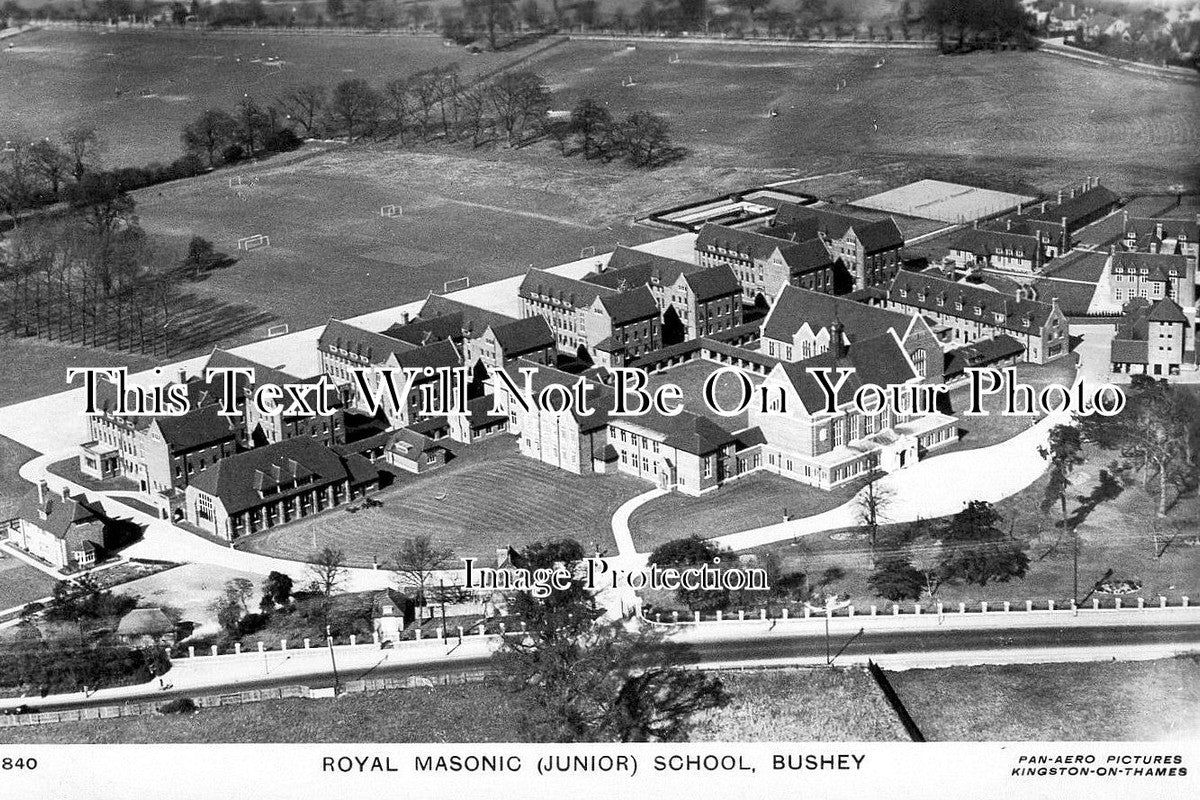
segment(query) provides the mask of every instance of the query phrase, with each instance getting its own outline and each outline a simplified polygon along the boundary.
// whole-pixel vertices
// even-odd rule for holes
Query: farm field
[[[216,32],[194,33],[165,30],[97,33],[81,31],[45,30],[19,35],[4,55],[0,84],[0,108],[5,108],[4,135],[25,131],[32,137],[55,136],[63,125],[88,124],[96,127],[106,147],[102,160],[109,166],[135,165],[151,161],[169,161],[181,155],[180,130],[207,107],[233,108],[246,93],[263,104],[305,83],[333,84],[356,76],[374,83],[461,61],[468,70],[491,69],[515,57],[512,53],[468,55],[463,48],[445,47],[438,37],[319,37],[276,34],[257,36]],[[266,59],[278,59],[282,66],[268,66]]]
[[[1037,740],[1178,742],[1196,739],[1200,732],[1200,660],[1194,656],[1143,662],[981,666],[889,672],[889,679],[924,735],[934,741],[1024,741]]]
[[[457,557],[475,556],[491,563],[498,548],[557,538],[574,538],[590,551],[594,545],[611,553],[616,551],[611,532],[611,515],[621,503],[650,488],[650,484],[624,475],[577,476],[517,454],[515,440],[505,435],[473,446],[443,468],[426,476],[401,476],[394,485],[373,495],[385,505],[352,513],[339,509],[260,534],[246,541],[241,550],[300,560],[327,545],[344,549],[348,566],[370,566],[376,558],[381,564],[389,560],[403,538],[429,534],[438,544],[452,548]]]
[[[199,714],[134,717],[0,729],[0,743],[30,743],[335,742],[522,742],[516,721],[515,699],[494,681],[463,685],[344,695],[334,700],[292,699],[202,710]],[[691,738],[696,741],[903,741],[905,732],[870,677],[859,669],[779,671],[719,673],[733,700],[724,710],[697,716]]]
[[[1200,95],[1172,83],[1106,70],[1040,53],[975,54],[968,57],[941,57],[932,52],[887,52],[883,67],[875,68],[882,52],[731,48],[703,45],[674,46],[638,43],[633,51],[621,43],[574,42],[542,58],[537,67],[555,91],[557,106],[568,109],[576,99],[589,95],[605,103],[613,114],[652,109],[668,118],[681,142],[699,159],[718,164],[792,168],[805,175],[896,162],[919,166],[914,177],[939,177],[973,184],[972,177],[999,176],[1007,190],[1014,174],[1033,184],[1051,187],[1085,175],[1101,174],[1103,180],[1125,190],[1183,182],[1195,185],[1198,175],[1192,154],[1200,143]],[[865,186],[855,200],[892,186]],[[679,63],[668,63],[671,53],[679,53]],[[636,86],[621,86],[630,77]]]

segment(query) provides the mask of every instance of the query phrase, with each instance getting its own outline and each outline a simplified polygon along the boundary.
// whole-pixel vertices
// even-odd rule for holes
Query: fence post
[[[216,645],[212,645],[211,648],[211,655],[216,656],[218,653],[218,646]]]
[[[878,610],[876,605],[871,605],[870,608],[870,616],[877,616],[877,612]]]
[[[850,617],[854,617],[855,615],[855,608],[853,605],[849,605],[851,606],[848,606],[848,616]]]
[[[353,634],[349,637],[351,647],[357,644],[357,636]]]
[[[944,605],[942,601],[938,601],[936,607],[937,609],[937,613],[940,617],[944,612]]]
[[[1031,613],[1032,609],[1033,603],[1031,600],[1026,600],[1025,603],[1026,611]]]
[[[234,642],[234,650],[235,654],[241,654],[242,650],[241,642]]]
[[[1143,597],[1137,597],[1137,605],[1138,609],[1145,609],[1145,601]]]
[[[701,622],[701,612],[699,611],[694,611],[694,622],[697,623]]]
[[[195,647],[193,646],[189,646],[188,649],[188,657],[192,659],[195,655]]]
[[[760,610],[760,620],[766,621],[767,617],[767,612],[765,608],[761,609]]]
[[[444,641],[446,637],[446,633],[443,627],[439,625],[437,628],[437,638]]]
[[[805,604],[804,611],[804,616],[806,619],[811,617],[811,609],[806,605]]]
[[[423,628],[419,626],[415,628],[415,639],[418,641],[422,640],[423,636]]]
[[[782,619],[785,620],[789,619],[789,610],[786,606],[782,610]]]
[[[288,647],[288,640],[285,638],[280,640],[281,647],[281,651],[287,651]]]
[[[913,612],[915,615],[919,615],[923,612],[919,602],[914,602],[914,608]]]
[[[1181,606],[1185,608],[1189,606],[1189,600],[1188,596],[1182,596],[1181,601],[1182,601]]]
[[[745,619],[745,614],[744,610],[740,609],[739,608],[738,615],[738,620],[740,621],[744,621]]]
[[[303,640],[303,644],[305,649],[310,649],[311,647],[311,643],[309,638],[304,638]]]
[[[981,613],[987,614],[988,610],[988,603],[985,601],[981,601],[980,607]]]
[[[380,635],[378,631],[373,631],[373,642],[377,646],[381,644],[381,640]]]
[[[1159,608],[1166,608],[1167,604],[1167,600],[1165,596],[1159,595]]]
[[[892,608],[892,612],[893,616],[898,616],[900,613],[900,607],[897,603],[893,603]]]
[[[1010,607],[1011,605],[1009,601],[1005,601],[1003,604],[1003,609],[1006,613],[1010,611]]]
[[[716,613],[716,621],[720,623],[723,619],[723,614],[721,610],[717,610]]]
[[[1093,598],[1092,603],[1093,610],[1099,610],[1100,606],[1100,598]]]
[[[1122,608],[1122,600],[1120,596],[1116,596],[1114,599],[1114,604],[1116,609],[1119,610]]]
[[[1051,611],[1055,610],[1055,604],[1054,600],[1048,600],[1047,603],[1047,611]]]
[[[963,601],[958,604],[958,610],[960,614],[966,613],[966,605]]]
[[[258,652],[262,653],[265,649],[265,645],[262,641],[258,641],[257,646]]]

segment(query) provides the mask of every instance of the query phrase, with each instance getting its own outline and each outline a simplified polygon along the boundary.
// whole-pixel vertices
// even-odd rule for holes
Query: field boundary
[[[629,41],[684,45],[688,44],[705,45],[726,45],[736,47],[785,47],[828,49],[889,49],[912,50],[937,50],[937,41],[885,41],[846,39],[817,39],[755,38],[739,39],[709,36],[668,36],[651,33],[613,33],[568,34],[567,38],[573,41],[614,42]]]
[[[867,670],[883,694],[889,705],[896,714],[909,737],[914,742],[923,742],[927,741],[896,691],[883,671],[874,661],[869,659],[867,663]]]

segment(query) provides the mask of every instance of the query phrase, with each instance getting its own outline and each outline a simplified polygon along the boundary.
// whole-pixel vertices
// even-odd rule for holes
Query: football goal
[[[402,216],[402,206],[393,204],[381,206],[379,216],[388,218]]]
[[[469,276],[463,276],[463,277],[449,281],[444,282],[444,293],[447,293],[460,290],[465,289],[470,287],[470,281]]]
[[[237,245],[237,249],[241,250],[250,251],[270,246],[270,240],[268,235],[257,234],[256,235],[239,239]]]
[[[281,324],[270,326],[267,331],[268,338],[272,338],[288,334],[289,332],[289,325],[285,323]]]

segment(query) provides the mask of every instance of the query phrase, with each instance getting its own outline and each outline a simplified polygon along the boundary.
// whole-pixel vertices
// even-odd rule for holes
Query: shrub
[[[178,714],[193,713],[199,709],[191,698],[182,697],[168,702],[159,707],[159,712],[165,714]]]
[[[263,629],[269,621],[269,615],[258,613],[250,613],[243,616],[237,623],[237,636],[242,637],[247,636],[255,633]]]

